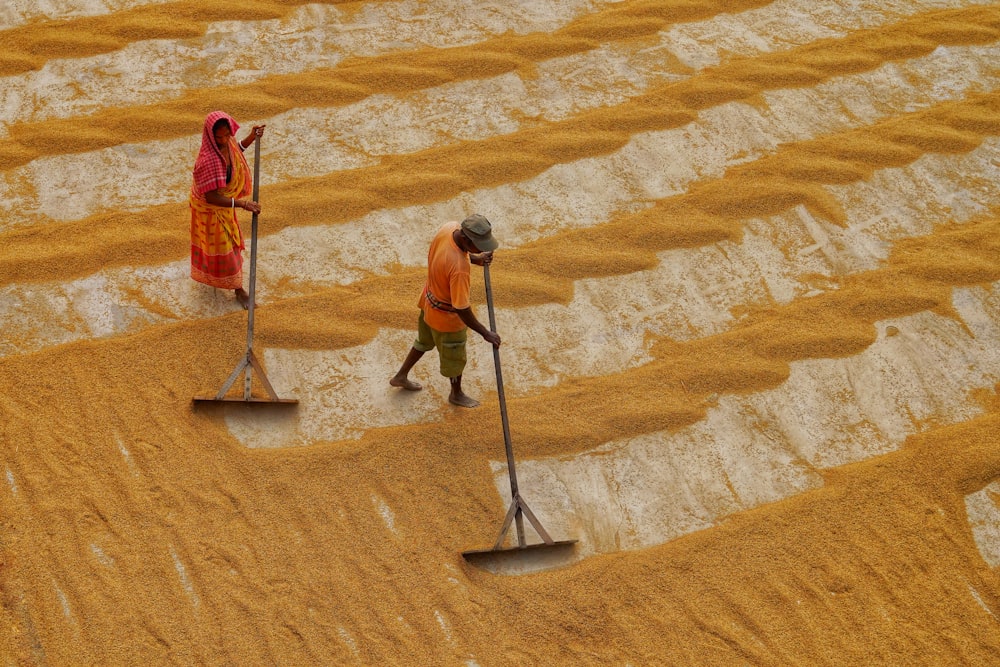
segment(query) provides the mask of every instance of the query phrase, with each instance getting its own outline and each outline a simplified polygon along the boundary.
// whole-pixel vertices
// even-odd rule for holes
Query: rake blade
[[[194,403],[219,403],[266,404],[270,404],[293,405],[298,403],[298,399],[276,398],[276,399],[261,397],[253,397],[246,399],[241,397],[227,396],[222,398],[201,396],[192,398]]]
[[[495,574],[517,575],[551,569],[567,565],[573,562],[574,546],[578,540],[566,540],[549,543],[542,542],[536,544],[467,551],[462,553],[463,558],[472,565]]]

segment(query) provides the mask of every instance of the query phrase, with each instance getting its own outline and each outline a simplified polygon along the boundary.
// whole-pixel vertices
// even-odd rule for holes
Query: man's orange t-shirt
[[[467,253],[458,247],[453,238],[453,232],[461,227],[459,222],[447,222],[439,228],[432,241],[428,253],[428,277],[418,304],[423,309],[425,322],[433,329],[443,332],[453,332],[462,330],[466,325],[457,314],[431,306],[431,300],[426,296],[429,291],[434,301],[448,305],[457,310],[470,307],[470,280],[471,266]]]

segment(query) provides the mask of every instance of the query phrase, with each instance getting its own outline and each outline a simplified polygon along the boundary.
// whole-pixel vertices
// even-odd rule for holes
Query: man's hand
[[[472,255],[470,255],[470,261],[474,264],[481,266],[491,264],[493,257],[493,251]]]
[[[495,347],[499,347],[501,342],[500,337],[497,333],[492,331],[480,323],[473,312],[471,307],[461,309],[454,311],[467,327],[480,334],[484,339]]]

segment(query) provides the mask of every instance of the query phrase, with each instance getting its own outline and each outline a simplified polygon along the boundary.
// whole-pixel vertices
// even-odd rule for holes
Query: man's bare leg
[[[450,379],[451,385],[451,391],[449,397],[449,402],[454,405],[469,408],[474,408],[480,405],[479,401],[470,397],[462,392],[461,385],[462,376],[460,375]]]
[[[425,352],[412,347],[396,375],[391,378],[389,382],[391,386],[398,387],[410,391],[418,391],[422,389],[422,384],[408,379],[408,373],[420,358],[421,358]]]

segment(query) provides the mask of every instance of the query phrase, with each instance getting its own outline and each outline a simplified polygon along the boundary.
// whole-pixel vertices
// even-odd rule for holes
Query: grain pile
[[[902,664],[987,664],[1000,655],[1000,258],[1000,4],[967,0],[797,1],[560,0],[547,3],[355,2],[61,1],[12,3],[0,12],[0,196],[0,474],[0,652],[6,664],[602,664]],[[556,538],[581,538],[574,561],[560,568],[504,577],[469,567],[459,553],[491,544],[509,500],[490,349],[471,337],[466,389],[484,402],[473,412],[448,407],[432,354],[416,370],[425,392],[401,395],[386,384],[411,344],[427,244],[439,223],[477,211],[489,216],[503,245],[492,270],[513,435],[525,496]],[[243,124],[266,123],[255,345],[280,393],[301,400],[293,413],[193,408],[191,398],[219,388],[243,352],[247,319],[231,298],[187,278],[189,179],[204,116],[218,107]],[[473,301],[484,303],[480,274],[474,269]]]

